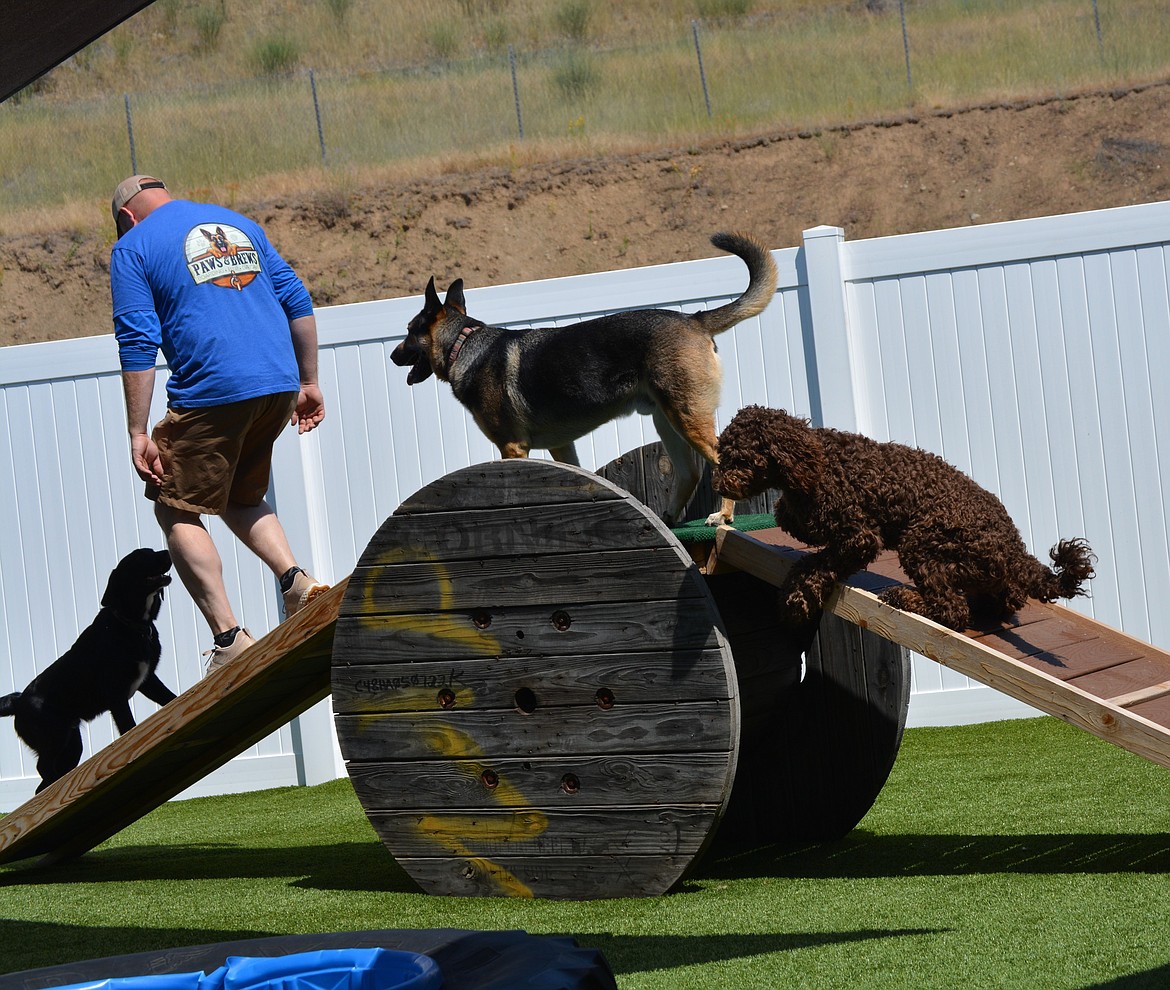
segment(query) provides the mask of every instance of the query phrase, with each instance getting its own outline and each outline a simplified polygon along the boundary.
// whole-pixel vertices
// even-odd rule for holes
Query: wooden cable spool
[[[740,709],[733,661],[714,601],[695,563],[650,508],[613,484],[578,468],[533,459],[492,462],[454,472],[413,494],[380,528],[358,562],[341,607],[334,637],[332,689],[339,741],[359,800],[383,843],[422,889],[431,893],[576,898],[651,895],[668,891],[703,850],[729,801],[738,755]]]
[[[380,528],[358,562],[341,605],[333,643],[332,688],[338,736],[357,795],[382,842],[422,889],[430,893],[588,898],[660,894],[676,883],[707,847],[722,819],[721,837],[740,846],[840,838],[867,813],[891,770],[905,726],[910,680],[908,654],[901,647],[831,615],[797,630],[775,619],[775,589],[745,572],[708,575],[657,516],[670,486],[669,461],[653,443],[593,473],[540,459],[491,462],[456,471],[413,494]],[[706,480],[691,510],[704,515],[714,503]]]

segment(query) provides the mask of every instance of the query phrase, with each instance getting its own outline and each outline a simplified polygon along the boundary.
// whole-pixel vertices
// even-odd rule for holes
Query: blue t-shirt
[[[219,405],[273,393],[298,391],[301,385],[288,321],[313,313],[311,299],[297,275],[273,248],[259,224],[222,206],[173,200],[158,207],[116,242],[111,253],[110,271],[114,322],[123,371],[153,369],[160,347],[171,371],[167,386],[168,404],[176,409]]]

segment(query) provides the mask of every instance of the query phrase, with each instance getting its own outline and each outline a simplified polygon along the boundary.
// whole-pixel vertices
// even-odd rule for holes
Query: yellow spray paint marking
[[[506,896],[531,898],[535,896],[532,890],[510,872],[490,860],[467,853],[468,865],[478,874],[490,877],[501,889]]]
[[[360,624],[398,631],[409,631],[437,640],[454,642],[475,653],[485,656],[497,655],[502,651],[498,640],[482,631],[462,624],[456,625],[448,613],[453,609],[453,582],[444,563],[434,559],[430,552],[420,551],[410,562],[429,563],[434,572],[434,579],[439,588],[438,603],[438,614],[393,615],[365,614],[357,617]],[[360,592],[367,613],[373,613],[377,606],[374,590],[379,576],[389,564],[383,564],[368,570]]]
[[[482,630],[455,623],[449,612],[453,610],[453,582],[445,564],[422,550],[408,557],[404,547],[383,555],[378,566],[369,568],[360,592],[366,614],[359,617],[361,624],[396,631],[405,631],[458,645],[479,656],[495,656],[503,652],[499,641]],[[473,815],[424,815],[416,825],[419,835],[449,848],[456,856],[466,859],[471,870],[490,878],[507,896],[533,897],[533,891],[506,868],[475,853],[464,842],[525,842],[537,838],[548,829],[548,817],[536,808],[507,780],[499,777],[492,791],[493,801],[514,813],[498,823],[481,828]],[[392,615],[368,614],[376,611],[375,586],[385,567],[406,561],[431,564],[439,591],[436,614]],[[429,748],[451,760],[473,761],[484,756],[481,748],[469,734],[440,721],[432,722],[428,716],[419,727]],[[417,707],[417,693],[412,689],[388,704],[389,711],[407,711]],[[479,782],[485,768],[473,762],[455,764],[462,772]],[[456,705],[466,705],[475,699],[471,691],[456,691]],[[363,724],[375,722],[381,715],[360,716],[359,731]]]
[[[457,768],[467,776],[479,780],[484,767],[479,764],[468,762],[483,758],[483,751],[470,735],[448,724],[441,724],[426,728],[427,744],[439,754],[453,760],[465,761]],[[523,794],[504,778],[500,778],[492,793],[494,800],[505,808],[534,810]]]
[[[493,800],[504,808],[512,809],[514,813],[499,822],[480,826],[474,815],[424,815],[415,826],[421,836],[448,846],[455,855],[468,859],[473,867],[492,879],[507,896],[533,897],[531,889],[505,868],[486,858],[475,855],[464,841],[495,842],[524,842],[537,838],[548,829],[548,820],[545,814],[532,806],[520,791],[501,776],[492,792]],[[458,763],[457,768],[467,776],[479,781],[485,768],[474,761],[483,756],[482,749],[469,734],[447,724],[426,726],[426,743],[436,752],[453,760],[470,761]]]
[[[359,727],[363,727],[371,718],[375,722],[385,714],[417,712],[435,704],[436,691],[429,688],[413,688],[401,689],[393,696],[389,697],[384,693],[379,694],[376,701],[377,713],[373,715],[357,713]],[[475,692],[469,688],[452,688],[454,700],[452,707],[468,707],[475,702]]]
[[[530,809],[525,811],[517,811],[497,824],[477,830],[478,818],[473,815],[454,816],[448,815],[425,815],[419,821],[420,832],[436,839],[458,844],[460,839],[475,830],[475,837],[482,841],[500,842],[527,841],[537,837],[547,830],[548,818],[541,812]]]

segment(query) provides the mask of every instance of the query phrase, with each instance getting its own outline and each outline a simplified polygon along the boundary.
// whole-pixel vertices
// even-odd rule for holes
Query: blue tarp
[[[442,973],[430,957],[416,953],[378,948],[321,950],[273,957],[228,957],[224,965],[210,973],[199,972],[121,977],[66,985],[52,990],[438,990],[442,985]]]

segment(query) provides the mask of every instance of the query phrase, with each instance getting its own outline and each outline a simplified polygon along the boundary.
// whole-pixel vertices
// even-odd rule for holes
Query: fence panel
[[[1170,305],[1164,240],[1170,204],[1161,204],[930,234],[847,245],[849,334],[857,353],[864,403],[857,425],[864,433],[933,450],[1001,496],[1030,549],[1043,559],[1059,537],[1085,536],[1099,557],[1090,599],[1076,599],[1070,606],[1159,646],[1170,642],[1170,617],[1160,605],[1170,590],[1170,555],[1164,498],[1170,479],[1167,445],[1170,405],[1151,375],[1167,357]],[[974,687],[961,678],[920,659],[914,667],[917,692]]]
[[[0,694],[18,690],[67,649],[97,613],[110,570],[124,554],[139,546],[162,547],[162,536],[130,464],[123,395],[112,336],[11,347],[0,350],[0,409],[6,425],[0,433],[0,493],[8,510],[0,534],[0,643],[7,661],[0,669]],[[210,645],[204,622],[177,580],[166,598],[158,623],[164,656],[158,672],[166,684],[179,693],[202,676],[201,651]],[[258,743],[228,767],[187,791],[188,796],[298,782],[289,727]],[[223,554],[226,583],[234,602],[240,603],[247,622],[266,630],[278,620],[273,580],[215,519],[211,529]],[[31,795],[37,781],[34,756],[17,739],[8,720],[0,729],[0,808],[12,808]],[[108,715],[82,726],[86,755],[108,744],[116,731]],[[156,710],[154,704],[137,695],[132,706],[138,720]],[[164,407],[163,374],[159,374],[153,408],[159,415]]]
[[[718,426],[748,402],[783,407],[827,424],[933,449],[1003,497],[1033,550],[1042,553],[1059,537],[1085,535],[1100,556],[1093,600],[1073,605],[1160,646],[1170,645],[1170,614],[1159,606],[1170,590],[1170,546],[1163,493],[1170,482],[1170,399],[1152,376],[1170,363],[1170,279],[1166,257],[1170,202],[1096,213],[847,243],[833,227],[809,230],[803,246],[773,253],[781,273],[777,297],[762,315],[717,338],[726,376]],[[0,694],[20,687],[68,646],[95,612],[105,577],[120,555],[137,546],[160,546],[161,537],[129,464],[121,387],[112,337],[10,347],[0,351],[0,499],[11,508],[0,534]],[[320,309],[321,376],[330,412],[321,428],[301,439],[288,430],[275,447],[273,496],[300,560],[328,581],[346,576],[377,527],[410,493],[456,468],[499,456],[444,385],[432,380],[410,389],[389,356],[421,301],[416,297]],[[742,291],[747,279],[739,259],[721,257],[652,268],[469,290],[469,311],[489,323],[515,327],[556,325],[627,308],[656,306],[687,310],[720,305]],[[206,793],[297,782],[343,771],[324,705],[266,740],[188,793]],[[921,659],[916,665],[911,724],[965,721],[1026,713],[1028,709]],[[202,674],[199,652],[207,646],[204,623],[177,582],[162,611],[163,679],[180,691]],[[280,619],[275,580],[215,522],[230,594],[255,632],[266,632]],[[648,417],[631,417],[581,440],[584,465],[597,467],[654,437]],[[30,794],[36,780],[27,752],[7,730],[0,732],[0,807],[12,807]],[[111,739],[113,724],[105,717],[88,728],[87,753]],[[154,410],[164,405],[160,374]]]

